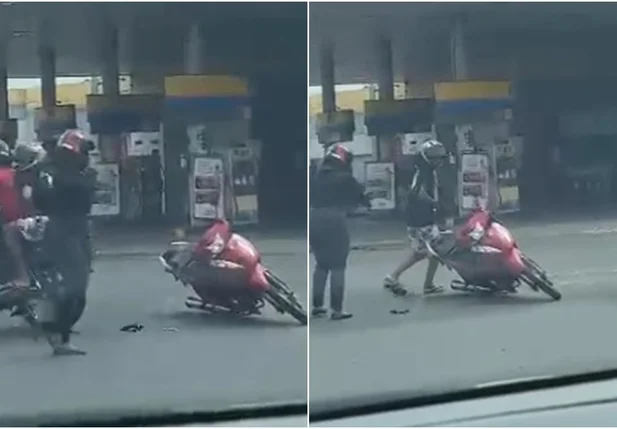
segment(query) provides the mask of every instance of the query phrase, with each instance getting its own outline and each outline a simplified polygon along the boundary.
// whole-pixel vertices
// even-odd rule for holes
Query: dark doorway
[[[260,170],[259,202],[261,223],[277,227],[305,226],[307,221],[307,107],[306,68],[293,74],[288,72],[284,78],[262,78],[255,84],[255,96],[253,106],[253,137],[262,141],[262,156]]]

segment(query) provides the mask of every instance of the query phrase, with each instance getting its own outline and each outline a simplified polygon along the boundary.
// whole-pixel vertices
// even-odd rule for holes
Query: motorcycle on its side
[[[228,221],[218,219],[206,230],[197,243],[181,242],[172,242],[159,258],[166,272],[172,274],[175,280],[192,287],[197,296],[189,296],[184,304],[189,308],[201,310],[212,313],[230,313],[242,316],[260,314],[260,310],[268,303],[279,313],[287,313],[303,325],[307,325],[307,315],[304,308],[288,285],[262,264],[260,253],[250,241],[238,234],[232,232]]]
[[[461,279],[452,281],[451,286],[453,290],[468,292],[480,292],[515,293],[522,283],[526,284],[535,291],[541,291],[556,301],[561,299],[562,295],[555,287],[545,271],[535,262],[521,251],[512,233],[487,210],[480,208],[472,213],[463,225],[453,231],[441,234],[439,238],[427,243],[427,247],[432,256],[459,275]]]

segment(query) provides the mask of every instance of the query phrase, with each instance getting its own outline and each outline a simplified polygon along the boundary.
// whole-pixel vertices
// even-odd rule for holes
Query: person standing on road
[[[310,187],[310,204],[311,208],[309,230],[309,243],[317,261],[313,276],[313,296],[312,315],[318,317],[326,315],[327,311],[324,307],[324,296],[328,276],[330,279],[330,295],[331,319],[338,320],[351,318],[353,314],[343,311],[346,266],[350,248],[350,238],[346,217],[348,209],[366,203],[363,186],[352,176],[352,167],[353,154],[344,145],[336,144],[328,149],[320,166],[318,167]]]
[[[94,179],[88,171],[88,153],[93,145],[80,130],[67,130],[59,139],[56,147],[48,152],[46,158],[35,169],[36,175],[32,192],[32,201],[37,210],[50,218],[45,237],[59,257],[56,263],[64,276],[63,287],[54,294],[56,320],[52,323],[54,354],[78,355],[86,352],[71,344],[71,333],[72,325],[83,313],[86,303],[86,291],[89,280],[91,257],[91,248],[89,240],[89,215],[92,205],[95,187]]]
[[[437,170],[449,156],[443,144],[435,140],[428,140],[421,145],[419,154],[409,191],[406,212],[407,230],[411,249],[399,266],[390,274],[384,278],[384,287],[396,295],[406,295],[407,291],[401,284],[399,279],[402,274],[414,265],[429,256],[426,243],[439,237],[439,184]],[[434,279],[439,263],[437,259],[430,257],[424,283],[424,294],[431,294],[443,292],[443,287],[434,285]]]

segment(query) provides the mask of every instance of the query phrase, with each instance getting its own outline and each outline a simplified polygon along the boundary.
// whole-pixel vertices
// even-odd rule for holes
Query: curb
[[[595,236],[604,235],[612,235],[617,234],[617,226],[612,227],[598,227],[583,229],[577,228],[570,230],[557,229],[553,231],[545,231],[534,234],[534,238],[542,240],[557,237],[589,235]],[[388,249],[399,249],[405,247],[409,241],[405,240],[377,240],[370,242],[362,242],[351,245],[351,250],[356,251],[370,251]],[[514,228],[523,228],[535,225],[515,225]]]
[[[403,240],[378,240],[380,241],[366,242],[352,244],[351,249],[353,251],[368,251],[384,249],[392,248],[395,249],[405,247],[407,241]]]
[[[160,255],[161,251],[148,251],[144,250],[142,251],[137,250],[135,251],[129,250],[125,251],[119,250],[120,251],[110,250],[99,250],[95,252],[94,258],[130,258],[149,257],[156,258]],[[287,251],[283,251],[271,252],[266,251],[261,253],[261,255],[266,256],[285,256],[290,255],[301,254],[304,252],[292,250]]]
[[[122,251],[104,250],[100,250],[95,252],[95,258],[126,257],[143,257],[150,256],[154,257],[159,255],[161,252],[145,251]]]
[[[368,242],[353,244],[349,250],[356,251],[372,251],[386,249],[399,249],[405,247],[405,241],[401,240],[386,240],[382,241]],[[129,250],[125,251],[105,250],[98,250],[95,254],[95,258],[139,258],[150,257],[155,258],[159,256],[161,252],[147,251],[133,251]],[[260,253],[264,256],[282,256],[302,254],[305,253],[303,251],[293,250],[287,251],[276,251],[269,252],[267,251]]]

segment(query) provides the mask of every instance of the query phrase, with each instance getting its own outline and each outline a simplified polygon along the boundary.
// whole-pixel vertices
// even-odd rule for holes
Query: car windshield
[[[95,420],[174,412],[218,411],[234,407],[306,402],[307,333],[306,298],[306,144],[307,4],[297,3],[32,3],[12,2],[0,4],[0,65],[0,137],[13,148],[41,144],[46,156],[37,162],[18,158],[29,150],[15,150],[15,160],[0,158],[0,203],[3,225],[0,290],[0,375],[5,387],[0,394],[0,423],[16,417],[48,416],[68,424],[86,417]],[[231,231],[212,253],[203,234],[218,219],[228,221]],[[58,138],[67,130],[81,130],[69,135],[90,152],[86,155]]]
[[[310,322],[310,400],[336,405],[354,397],[373,398],[438,393],[539,377],[553,377],[616,367],[617,348],[602,333],[617,320],[614,250],[617,245],[615,153],[616,136],[614,87],[615,63],[605,59],[605,42],[614,32],[616,5],[579,3],[528,4],[506,3],[317,3],[310,6],[310,109],[311,120],[310,157],[313,164],[311,196],[325,181],[320,161],[336,124],[340,139],[354,152],[351,174],[365,188],[370,210],[359,203],[348,209],[346,219],[334,219],[319,202],[311,213],[313,294],[319,294],[327,271],[332,289],[345,287],[343,308],[354,317],[336,325],[322,319]],[[418,147],[428,139],[442,142],[450,159],[436,169],[418,155]],[[355,131],[344,135],[345,126],[333,123],[334,112],[354,111]],[[484,216],[482,227],[465,224],[477,203],[492,216]],[[347,259],[345,241],[352,243]],[[420,127],[430,115],[430,127]]]

